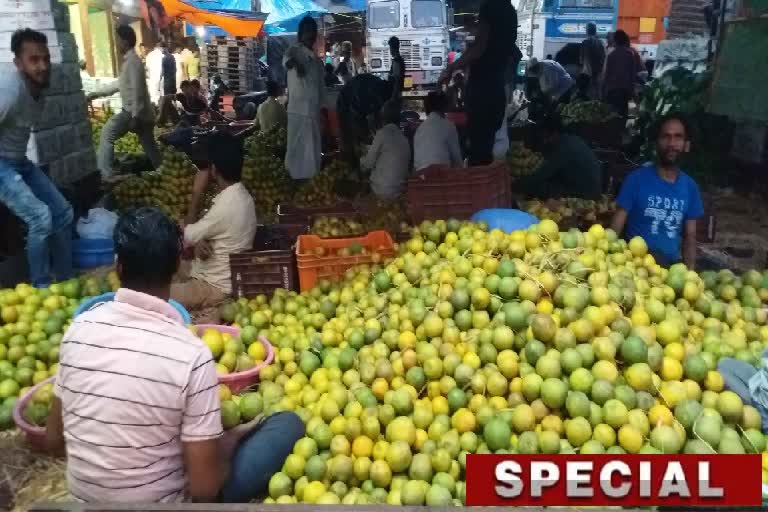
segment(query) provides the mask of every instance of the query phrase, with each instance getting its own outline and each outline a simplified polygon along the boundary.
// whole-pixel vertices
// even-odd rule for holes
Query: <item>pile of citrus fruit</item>
[[[12,411],[17,399],[31,387],[54,375],[58,368],[59,348],[63,334],[82,299],[115,290],[119,287],[117,276],[111,272],[104,280],[88,277],[52,284],[49,288],[36,289],[28,284],[20,284],[14,288],[0,290],[0,431],[13,426]],[[35,399],[28,412],[29,421],[39,425],[47,416],[47,408],[50,398],[42,391]]]
[[[208,347],[216,361],[216,370],[219,375],[225,375],[249,370],[266,359],[266,346],[257,340],[257,329],[252,326],[247,326],[242,329],[239,336],[234,337],[228,333],[224,333],[212,328],[204,329],[201,333],[194,325],[191,330],[196,333]]]
[[[757,365],[768,340],[768,327],[762,305],[767,292],[763,273],[700,275],[678,264],[668,269],[657,265],[641,238],[626,242],[597,224],[585,232],[560,232],[556,223],[546,220],[526,230],[508,234],[479,225],[450,220],[422,223],[395,259],[380,266],[362,266],[349,270],[338,284],[325,282],[302,294],[284,291],[227,305],[227,317],[274,342],[276,361],[261,371],[259,390],[234,398],[222,387],[226,427],[261,412],[294,411],[306,422],[306,433],[269,484],[269,502],[287,503],[429,505],[461,504],[464,500],[466,455],[477,453],[763,453],[767,447],[758,411],[725,387],[716,362],[726,354]]]

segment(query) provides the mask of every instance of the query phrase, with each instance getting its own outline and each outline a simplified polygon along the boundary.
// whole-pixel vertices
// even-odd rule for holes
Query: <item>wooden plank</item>
[[[88,4],[87,0],[77,0],[83,43],[83,48],[87,71],[90,76],[95,76],[95,68],[92,47],[92,43],[89,19],[88,14]]]

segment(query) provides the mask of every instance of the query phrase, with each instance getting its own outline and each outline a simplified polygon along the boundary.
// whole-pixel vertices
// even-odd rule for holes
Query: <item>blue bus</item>
[[[518,16],[518,46],[523,54],[525,60],[535,57],[540,60],[550,55],[555,56],[567,43],[580,43],[586,36],[586,24],[593,21],[597,26],[598,35],[604,37],[607,33],[615,30],[618,13],[618,0],[520,0],[517,8]]]

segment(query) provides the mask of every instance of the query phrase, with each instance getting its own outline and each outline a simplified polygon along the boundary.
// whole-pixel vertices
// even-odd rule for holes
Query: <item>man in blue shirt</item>
[[[656,164],[638,168],[626,178],[617,199],[618,208],[611,227],[618,233],[624,232],[625,239],[640,236],[646,241],[649,251],[660,265],[667,267],[682,260],[691,269],[695,267],[696,253],[696,222],[704,213],[700,194],[696,182],[679,168],[679,160],[689,147],[687,124],[682,115],[668,114],[657,124],[656,139]]]

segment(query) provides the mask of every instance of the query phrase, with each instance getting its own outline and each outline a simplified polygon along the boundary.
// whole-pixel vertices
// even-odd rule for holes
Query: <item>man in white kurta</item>
[[[162,69],[163,51],[161,45],[157,45],[146,55],[147,81],[147,86],[151,102],[155,105],[157,105],[162,92]]]
[[[315,20],[307,16],[301,20],[298,29],[298,43],[288,49],[282,61],[287,71],[288,102],[287,111],[288,116],[287,147],[285,167],[294,180],[309,179],[319,172],[321,165],[321,139],[320,114],[324,93],[324,71],[322,63],[313,50],[318,30]]]

